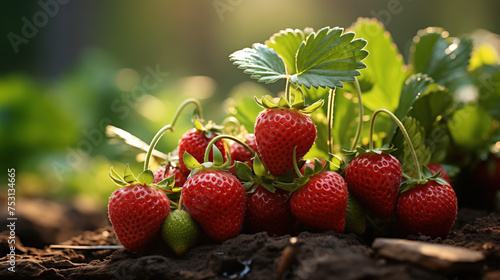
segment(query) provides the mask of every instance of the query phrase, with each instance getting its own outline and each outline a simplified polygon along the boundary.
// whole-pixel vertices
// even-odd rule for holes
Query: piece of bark
[[[451,274],[474,271],[480,269],[485,257],[483,253],[461,247],[441,244],[435,244],[424,242],[401,239],[376,238],[372,246],[376,254],[381,257],[411,263],[433,271]]]

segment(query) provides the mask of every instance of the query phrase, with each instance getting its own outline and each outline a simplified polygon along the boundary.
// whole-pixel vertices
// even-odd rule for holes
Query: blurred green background
[[[138,151],[123,144],[112,144],[105,135],[105,126],[111,124],[127,130],[148,143],[157,130],[170,121],[176,108],[185,98],[194,97],[202,100],[206,118],[220,122],[225,116],[225,98],[239,91],[241,83],[251,83],[248,77],[230,63],[228,55],[255,42],[263,42],[280,29],[331,26],[349,27],[359,17],[377,17],[391,34],[401,53],[407,56],[412,39],[418,30],[431,26],[443,26],[453,37],[483,29],[500,34],[499,1],[432,1],[428,0],[346,1],[317,0],[303,1],[224,0],[160,1],[42,1],[3,1],[0,5],[1,20],[0,113],[1,197],[6,197],[7,169],[16,168],[16,196],[46,198],[59,201],[104,207],[115,186],[107,176],[110,165],[120,171],[128,162],[136,173],[143,167],[137,157]],[[157,148],[165,153],[174,149],[182,133],[190,127],[189,114],[185,112],[174,132],[164,137]],[[285,86],[279,83],[264,87],[275,94]]]

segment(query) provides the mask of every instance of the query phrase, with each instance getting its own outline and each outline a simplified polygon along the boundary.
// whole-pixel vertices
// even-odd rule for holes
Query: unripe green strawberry
[[[352,232],[360,235],[365,233],[366,229],[366,214],[364,209],[362,205],[353,195],[349,194],[348,199],[346,215],[346,225],[345,230],[348,232]]]
[[[182,255],[195,245],[199,236],[200,232],[199,226],[186,210],[175,210],[166,218],[162,225],[162,230],[161,234],[163,239],[172,250],[178,255]]]

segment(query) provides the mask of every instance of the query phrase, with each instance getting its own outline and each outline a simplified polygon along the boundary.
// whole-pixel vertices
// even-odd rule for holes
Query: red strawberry
[[[300,222],[312,228],[319,230],[333,230],[336,232],[340,232],[344,231],[348,196],[347,186],[343,178],[338,173],[331,171],[324,171],[311,177],[307,183],[299,188],[292,196],[290,202],[292,213]]]
[[[430,173],[435,174],[441,171],[441,175],[440,177],[447,181],[450,185],[451,184],[451,180],[448,175],[447,171],[442,167],[442,165],[435,163],[429,163],[425,166],[432,172]]]
[[[306,161],[300,170],[302,174],[304,174],[307,166],[309,166],[313,171],[315,168],[315,161],[307,160]],[[322,167],[324,167],[326,163],[327,162],[323,159],[319,159],[322,164]]]
[[[162,224],[170,212],[170,203],[166,195],[161,191],[142,184],[135,184],[120,188],[114,191],[109,200],[108,207],[108,216],[118,239],[126,249],[131,252],[141,252],[146,246],[161,230]]]
[[[230,146],[230,154],[232,162],[231,161],[232,166],[236,161],[245,162],[248,166],[252,166],[253,164],[253,159],[252,161],[253,156],[250,152],[237,142],[232,142]],[[246,134],[245,138],[245,143],[251,148],[255,151],[257,150],[256,142],[254,134]],[[236,171],[234,167],[230,169],[230,171],[233,175],[236,175]]]
[[[179,141],[178,148],[179,158],[183,156],[186,151],[192,156],[199,162],[203,162],[204,154],[210,140],[214,138],[217,134],[213,132],[209,131],[200,130],[193,128],[184,134]],[[222,154],[224,159],[226,158],[225,152],[224,143],[221,139],[215,144]],[[188,174],[190,171],[186,166],[182,160],[180,162],[180,168],[183,173]],[[209,159],[211,160],[214,158],[211,151]]]
[[[173,175],[174,175],[175,179],[175,187],[180,188],[182,187],[187,179],[187,176],[182,172],[178,166],[174,167],[169,164],[170,165],[161,165],[154,173],[154,179],[153,183],[158,183],[163,180]],[[168,171],[167,169],[168,166]]]
[[[500,205],[499,197],[500,187],[500,157],[492,155],[485,161],[481,161],[473,170],[473,174],[472,176],[477,184],[477,188],[481,196],[489,208],[491,204],[493,206]]]
[[[457,199],[454,190],[449,184],[443,185],[430,179],[427,183],[418,185],[411,189],[401,194],[398,199],[396,211],[396,224],[401,233],[406,235],[419,233],[430,236],[434,238],[440,237],[444,238],[448,235],[457,215]]]
[[[165,165],[160,165],[156,171],[154,173],[154,179],[153,183],[158,183],[168,177],[165,177],[166,173],[167,166]]]
[[[279,176],[284,174],[293,168],[293,160],[297,162],[307,153],[314,143],[316,136],[316,128],[311,118],[295,109],[280,108],[274,109],[267,109],[261,112],[256,119],[255,128],[255,134],[257,146],[257,152],[261,160],[272,175]],[[296,159],[293,159],[292,153],[294,147],[297,147]]]
[[[201,169],[187,179],[182,190],[182,197],[184,205],[190,214],[200,225],[207,235],[216,241],[221,242],[234,237],[238,235],[242,228],[247,199],[245,190],[236,177],[223,170],[205,169]]]
[[[380,218],[385,218],[389,217],[395,208],[399,188],[402,178],[402,168],[400,163],[394,156],[384,153],[368,152],[355,157],[348,165],[345,171],[345,179],[350,192],[370,211],[376,216]]]
[[[276,189],[274,193],[273,193],[261,186],[258,186],[254,192],[247,195],[247,210],[245,220],[246,227],[252,232],[258,232],[265,231],[270,235],[280,236],[281,235],[290,234],[293,229],[295,223],[295,219],[291,213],[290,206],[287,201],[290,197],[290,193],[281,189]]]

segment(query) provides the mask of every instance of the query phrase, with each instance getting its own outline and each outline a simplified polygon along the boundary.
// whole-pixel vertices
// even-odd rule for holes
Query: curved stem
[[[240,125],[241,127],[241,124],[238,119],[232,116],[230,116],[223,120],[222,124],[223,126],[227,126],[228,124],[232,124],[239,127]]]
[[[178,106],[178,107],[172,119],[171,124],[172,128],[173,128],[180,114],[185,107],[191,103],[195,105],[197,109],[198,115],[202,121],[203,120],[203,116],[202,109],[200,102],[197,99],[193,98],[189,98],[185,100]]]
[[[374,113],[372,117],[370,128],[370,148],[368,149],[372,150],[373,148],[373,138],[372,140],[374,123],[376,116],[380,113],[385,113],[390,116],[392,120],[396,123],[402,132],[406,141],[410,147],[410,151],[412,155],[415,165],[417,169],[417,175],[419,180],[423,179],[423,177],[418,159],[413,145],[411,139],[402,122],[391,112],[385,109],[379,109],[374,112]]]
[[[332,132],[333,128],[334,108],[334,100],[336,87],[332,89],[330,89],[329,94],[328,100],[327,115],[327,123],[328,121],[327,128],[327,142],[328,150],[329,154],[333,154],[333,145]]]
[[[201,105],[197,99],[193,98],[188,98],[181,103],[178,107],[172,119],[171,123],[161,128],[153,138],[147,152],[146,157],[144,164],[144,170],[147,170],[149,167],[151,155],[156,145],[160,139],[167,130],[173,131],[174,126],[180,114],[183,110],[188,104],[193,103],[197,107],[197,111],[200,118],[203,119],[202,110]]]
[[[235,136],[227,135],[218,135],[211,140],[207,146],[204,156],[204,162],[208,162],[209,160],[209,155],[213,145],[218,141],[222,139],[229,139],[234,141],[240,144],[241,145],[253,155],[251,156],[255,155],[255,151],[249,146],[245,143],[236,137]]]
[[[357,78],[355,78],[355,85],[358,95],[359,120],[358,127],[354,138],[351,146],[351,150],[354,150],[356,147],[360,136],[362,131],[363,125],[364,108],[362,100],[362,94],[359,82]]]
[[[160,129],[154,137],[149,146],[146,156],[144,164],[144,169],[142,170],[148,170],[152,152],[153,151],[156,145],[163,135],[167,130],[171,130],[172,132],[173,128],[172,125],[169,124]]]
[[[223,120],[222,124],[224,133],[227,133],[232,135],[245,134],[247,133],[245,129],[244,129],[238,119],[232,116],[230,116]]]

